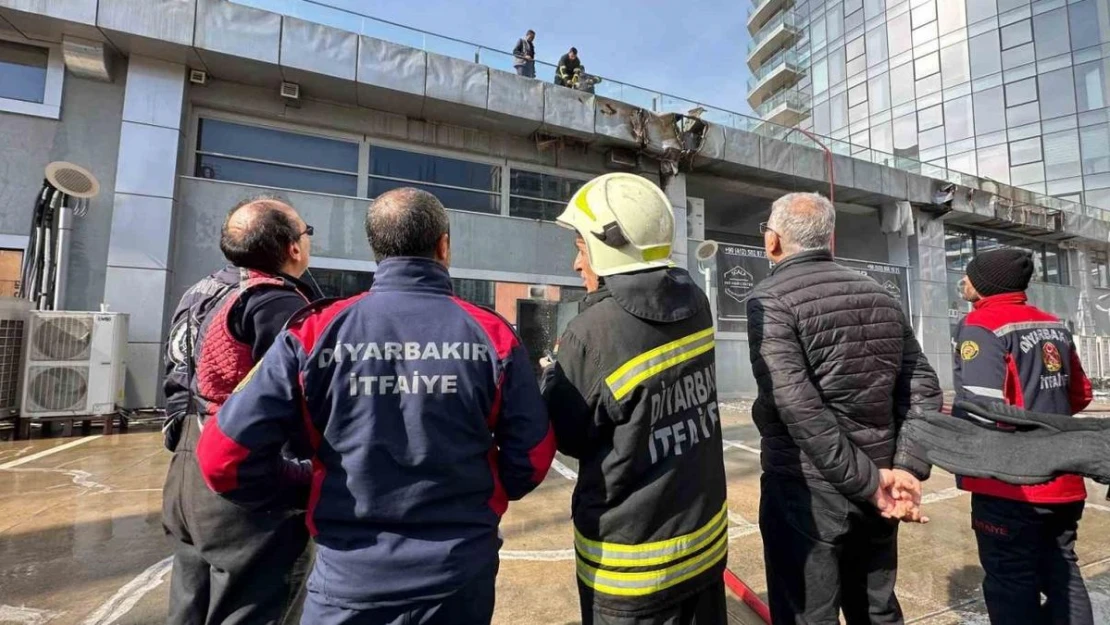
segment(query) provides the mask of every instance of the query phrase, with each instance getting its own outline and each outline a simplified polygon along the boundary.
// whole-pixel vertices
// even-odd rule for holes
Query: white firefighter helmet
[[[610,173],[591,180],[577,191],[562,214],[555,220],[560,224],[577,232],[585,240],[590,267],[599,276],[627,273],[658,267],[674,266],[671,257],[675,226],[673,210],[667,197],[659,187],[643,177],[628,173]]]

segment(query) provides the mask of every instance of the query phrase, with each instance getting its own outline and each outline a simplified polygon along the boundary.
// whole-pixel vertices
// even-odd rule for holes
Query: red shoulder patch
[[[504,360],[519,343],[517,336],[508,322],[495,312],[468,302],[458,297],[453,297],[454,302],[458,305],[480,324],[490,338],[500,358]]]
[[[321,308],[317,309],[311,305],[293,317],[288,324],[289,333],[300,342],[306,354],[310,354],[314,349],[318,339],[339,314],[368,295],[369,291],[343,300],[326,302],[321,303]]]

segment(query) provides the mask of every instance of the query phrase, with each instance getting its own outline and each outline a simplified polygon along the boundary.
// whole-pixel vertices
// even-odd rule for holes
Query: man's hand
[[[870,499],[871,503],[878,509],[884,518],[902,520],[900,521],[926,523],[930,520],[921,514],[920,507],[920,483],[917,478],[905,471],[898,470],[880,469],[880,485]]]

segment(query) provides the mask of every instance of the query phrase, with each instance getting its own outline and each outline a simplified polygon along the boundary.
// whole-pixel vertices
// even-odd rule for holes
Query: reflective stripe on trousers
[[[582,582],[595,591],[620,596],[643,596],[667,589],[699,575],[722,561],[727,555],[728,544],[726,507],[722,507],[721,511],[706,524],[690,533],[667,540],[637,545],[627,545],[588,540],[576,530],[575,535],[577,574]],[[638,569],[660,565],[666,566],[652,570],[612,570],[617,569]]]

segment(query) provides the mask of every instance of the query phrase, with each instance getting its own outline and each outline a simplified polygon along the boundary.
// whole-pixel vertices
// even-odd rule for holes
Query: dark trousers
[[[535,78],[535,61],[526,61],[522,64],[513,66],[518,75],[531,78]]]
[[[841,610],[847,624],[903,624],[902,612],[894,591],[897,572],[897,523],[886,520],[869,504],[853,502],[826,485],[811,485],[802,480],[765,473],[761,478],[760,527],[763,540],[770,612],[774,624],[838,625]]]
[[[354,609],[335,606],[319,593],[309,590],[301,621],[301,625],[488,625],[492,620],[495,602],[495,582],[499,566],[496,562],[492,567],[481,572],[459,590],[441,599],[411,602],[379,607]]]
[[[972,523],[976,533],[980,562],[986,574],[983,585],[984,596],[991,622],[997,625],[1094,625],[1092,608],[1078,565],[1074,548],[1077,537],[1077,527],[1084,508],[1084,502],[1051,505],[1024,503],[975,493],[972,498]],[[1041,595],[1047,598],[1042,605]]]
[[[170,590],[168,625],[269,625],[283,622],[308,568],[310,555],[306,550],[308,536],[303,513],[285,512],[250,512],[217,496],[204,484],[194,452],[198,429],[194,416],[186,419],[181,439],[171,461],[163,493],[163,525],[173,544],[174,556]]]
[[[617,614],[600,610],[596,607],[593,598],[593,591],[579,582],[580,605],[583,625],[722,625],[728,622],[724,583],[722,579],[701,590],[665,608],[650,613],[633,615]]]

